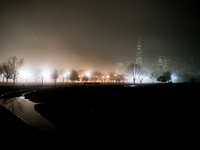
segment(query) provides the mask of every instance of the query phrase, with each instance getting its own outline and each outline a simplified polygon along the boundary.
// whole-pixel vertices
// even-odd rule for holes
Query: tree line
[[[156,72],[151,72],[150,74],[144,70],[142,68],[139,64],[136,64],[132,63],[128,65],[126,69],[127,74],[130,75],[132,79],[134,84],[135,84],[137,78],[137,81],[138,79],[141,84],[142,82],[144,79],[144,78],[148,76],[149,78],[153,80],[153,84],[155,81],[155,80],[162,83],[164,82],[168,82],[172,80],[171,77],[171,73],[169,71],[165,72],[164,71],[162,75],[158,75],[160,74]]]
[[[98,81],[105,82],[107,81],[112,82],[125,82],[127,77],[127,75],[131,77],[133,82],[133,84],[135,84],[137,79],[141,84],[143,82],[144,78],[148,76],[151,80],[152,78],[153,84],[155,81],[162,82],[167,82],[171,81],[171,73],[169,72],[164,72],[163,75],[158,76],[160,75],[158,73],[154,72],[148,74],[141,66],[137,64],[131,63],[126,68],[126,74],[117,74],[113,72],[111,72],[107,75],[105,75],[99,71],[95,71],[93,72],[89,75],[85,74],[84,71],[78,70],[80,71],[76,71],[72,69],[67,79],[68,81],[68,79],[72,82],[79,81],[88,82],[86,81],[94,82]],[[20,70],[23,66],[24,64],[24,60],[25,59],[21,58],[20,59],[15,56],[11,56],[4,62],[0,64],[0,73],[3,78],[3,82],[5,78],[6,82],[8,82],[8,78],[13,80],[13,85],[15,85],[16,80],[19,75]],[[53,79],[56,86],[56,84],[57,80],[61,74],[64,83],[64,81],[65,77],[63,73],[59,73],[58,69],[54,69],[52,73],[50,75],[52,80]],[[41,84],[43,85],[44,79],[44,75],[42,74],[42,70],[38,70],[37,72],[37,76],[42,79],[41,80]]]
[[[8,79],[13,79],[13,85],[15,85],[16,79],[18,77],[20,68],[24,65],[24,59],[22,58],[19,59],[15,56],[11,56],[9,59],[1,64],[0,65],[0,73],[3,77],[3,81],[5,77],[7,83],[8,81]]]

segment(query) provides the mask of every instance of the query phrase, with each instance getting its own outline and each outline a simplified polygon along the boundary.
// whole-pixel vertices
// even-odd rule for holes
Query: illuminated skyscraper
[[[140,41],[140,39],[138,36],[138,41],[136,55],[136,64],[140,65],[141,67],[142,65],[142,53]]]

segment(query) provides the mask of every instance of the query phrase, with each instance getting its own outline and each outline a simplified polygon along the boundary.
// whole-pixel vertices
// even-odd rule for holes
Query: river
[[[28,124],[32,126],[41,130],[57,134],[57,129],[54,124],[53,124],[45,118],[39,113],[35,110],[35,105],[38,103],[35,103],[29,100],[30,99],[25,99],[24,96],[18,96],[20,97],[16,97],[8,99],[0,99],[0,105],[4,106],[5,108],[11,112],[11,113],[20,118]]]

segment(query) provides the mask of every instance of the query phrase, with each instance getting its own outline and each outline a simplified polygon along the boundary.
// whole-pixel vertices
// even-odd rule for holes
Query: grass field
[[[163,138],[163,135],[172,139],[176,138],[187,138],[192,133],[196,132],[198,114],[199,111],[198,104],[199,99],[198,94],[200,85],[197,83],[179,83],[175,84],[144,84],[135,86],[128,84],[70,84],[54,86],[50,85],[41,87],[39,86],[1,86],[1,94],[10,92],[11,91],[20,91],[11,96],[13,96],[22,94],[24,92],[35,89],[37,91],[25,95],[26,98],[32,101],[41,103],[35,105],[35,109],[44,117],[54,124],[55,124],[58,129],[58,134],[52,136],[36,130],[25,125],[18,120],[14,119],[7,111],[0,107],[1,113],[1,119],[4,124],[4,129],[13,128],[11,131],[16,134],[25,131],[25,135],[36,136],[40,139],[45,137],[53,140],[57,139],[70,138],[71,140],[80,139],[94,140],[102,136],[104,140],[108,140],[111,138],[127,139],[127,135],[133,136],[138,139],[149,138],[153,135]],[[9,97],[7,94],[4,98]]]

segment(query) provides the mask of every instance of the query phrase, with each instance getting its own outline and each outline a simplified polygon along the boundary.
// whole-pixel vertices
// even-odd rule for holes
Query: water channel
[[[55,133],[57,132],[57,130],[54,124],[53,124],[42,116],[42,115],[35,110],[35,105],[38,103],[35,103],[29,100],[30,99],[25,99],[24,96],[19,96],[21,97],[16,97],[8,99],[0,99],[0,105],[4,106],[5,108],[11,112],[11,113],[20,118],[28,124],[34,127],[44,131]]]

